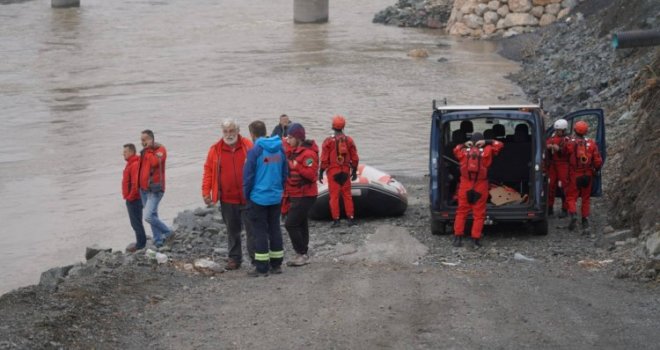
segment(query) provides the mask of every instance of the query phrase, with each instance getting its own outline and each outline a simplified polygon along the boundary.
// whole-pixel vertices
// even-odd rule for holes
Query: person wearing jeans
[[[135,245],[131,245],[126,249],[130,252],[134,252],[145,247],[146,243],[146,236],[142,220],[142,212],[143,208],[138,185],[138,172],[139,158],[136,154],[136,149],[134,144],[129,143],[124,145],[123,156],[127,163],[123,172],[122,185],[122,195],[125,200],[131,225],[135,233],[136,241]]]
[[[141,152],[138,169],[140,193],[142,202],[144,209],[144,218],[146,222],[150,224],[152,230],[154,243],[156,247],[161,247],[164,241],[172,232],[170,228],[164,223],[160,219],[158,215],[158,206],[164,195],[165,191],[165,169],[167,156],[167,152],[164,146],[154,141],[154,133],[150,130],[144,130],[141,135],[141,141],[143,148]]]

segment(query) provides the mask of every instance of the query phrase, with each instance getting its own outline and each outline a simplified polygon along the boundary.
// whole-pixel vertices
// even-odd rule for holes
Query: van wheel
[[[445,222],[438,221],[432,220],[431,223],[431,231],[433,235],[446,235],[447,233],[447,226]]]
[[[542,235],[544,236],[548,234],[549,227],[547,218],[546,220],[545,218],[544,220],[532,223],[532,227],[534,235]]]

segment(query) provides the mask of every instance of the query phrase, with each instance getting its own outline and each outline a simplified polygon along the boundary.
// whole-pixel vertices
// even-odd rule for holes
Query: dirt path
[[[317,262],[307,267],[286,270],[284,274],[251,280],[241,272],[228,273],[185,290],[171,290],[162,302],[147,308],[144,318],[154,321],[145,331],[153,337],[149,347],[168,349],[280,349],[287,348],[335,349],[535,348],[655,348],[660,341],[658,326],[660,311],[657,291],[642,289],[583,271],[556,270],[542,263],[515,263],[503,270],[446,267],[440,268],[406,267],[389,264]]]

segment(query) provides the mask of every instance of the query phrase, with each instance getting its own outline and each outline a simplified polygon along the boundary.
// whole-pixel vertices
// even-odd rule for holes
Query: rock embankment
[[[646,265],[660,261],[660,229],[657,206],[660,201],[660,181],[658,167],[660,163],[660,123],[657,117],[660,110],[660,53],[658,48],[641,48],[614,51],[611,46],[611,34],[618,31],[659,28],[660,20],[660,2],[652,0],[621,0],[605,2],[596,0],[588,0],[576,7],[574,11],[586,14],[585,19],[559,23],[532,34],[527,34],[503,41],[504,55],[522,59],[522,70],[510,77],[525,90],[531,101],[541,97],[552,121],[571,111],[588,108],[604,108],[607,140],[607,160],[603,173],[609,223],[616,228],[632,229],[631,244],[617,247],[628,247],[632,259],[640,259],[633,275],[644,276],[647,272]]]
[[[445,28],[450,16],[454,0],[399,0],[396,4],[385,9],[377,13],[374,17],[373,22],[404,27],[417,27],[439,29]]]
[[[447,24],[448,34],[480,38],[500,35],[507,37],[534,30],[539,27],[547,26],[567,16],[578,3],[578,0],[455,0],[452,12]]]

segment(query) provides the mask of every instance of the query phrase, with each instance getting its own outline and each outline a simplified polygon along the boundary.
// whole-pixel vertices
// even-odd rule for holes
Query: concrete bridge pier
[[[51,7],[54,8],[63,8],[76,7],[80,7],[80,0],[51,0]]]
[[[294,0],[294,23],[323,23],[328,22],[329,12],[329,0]]]

